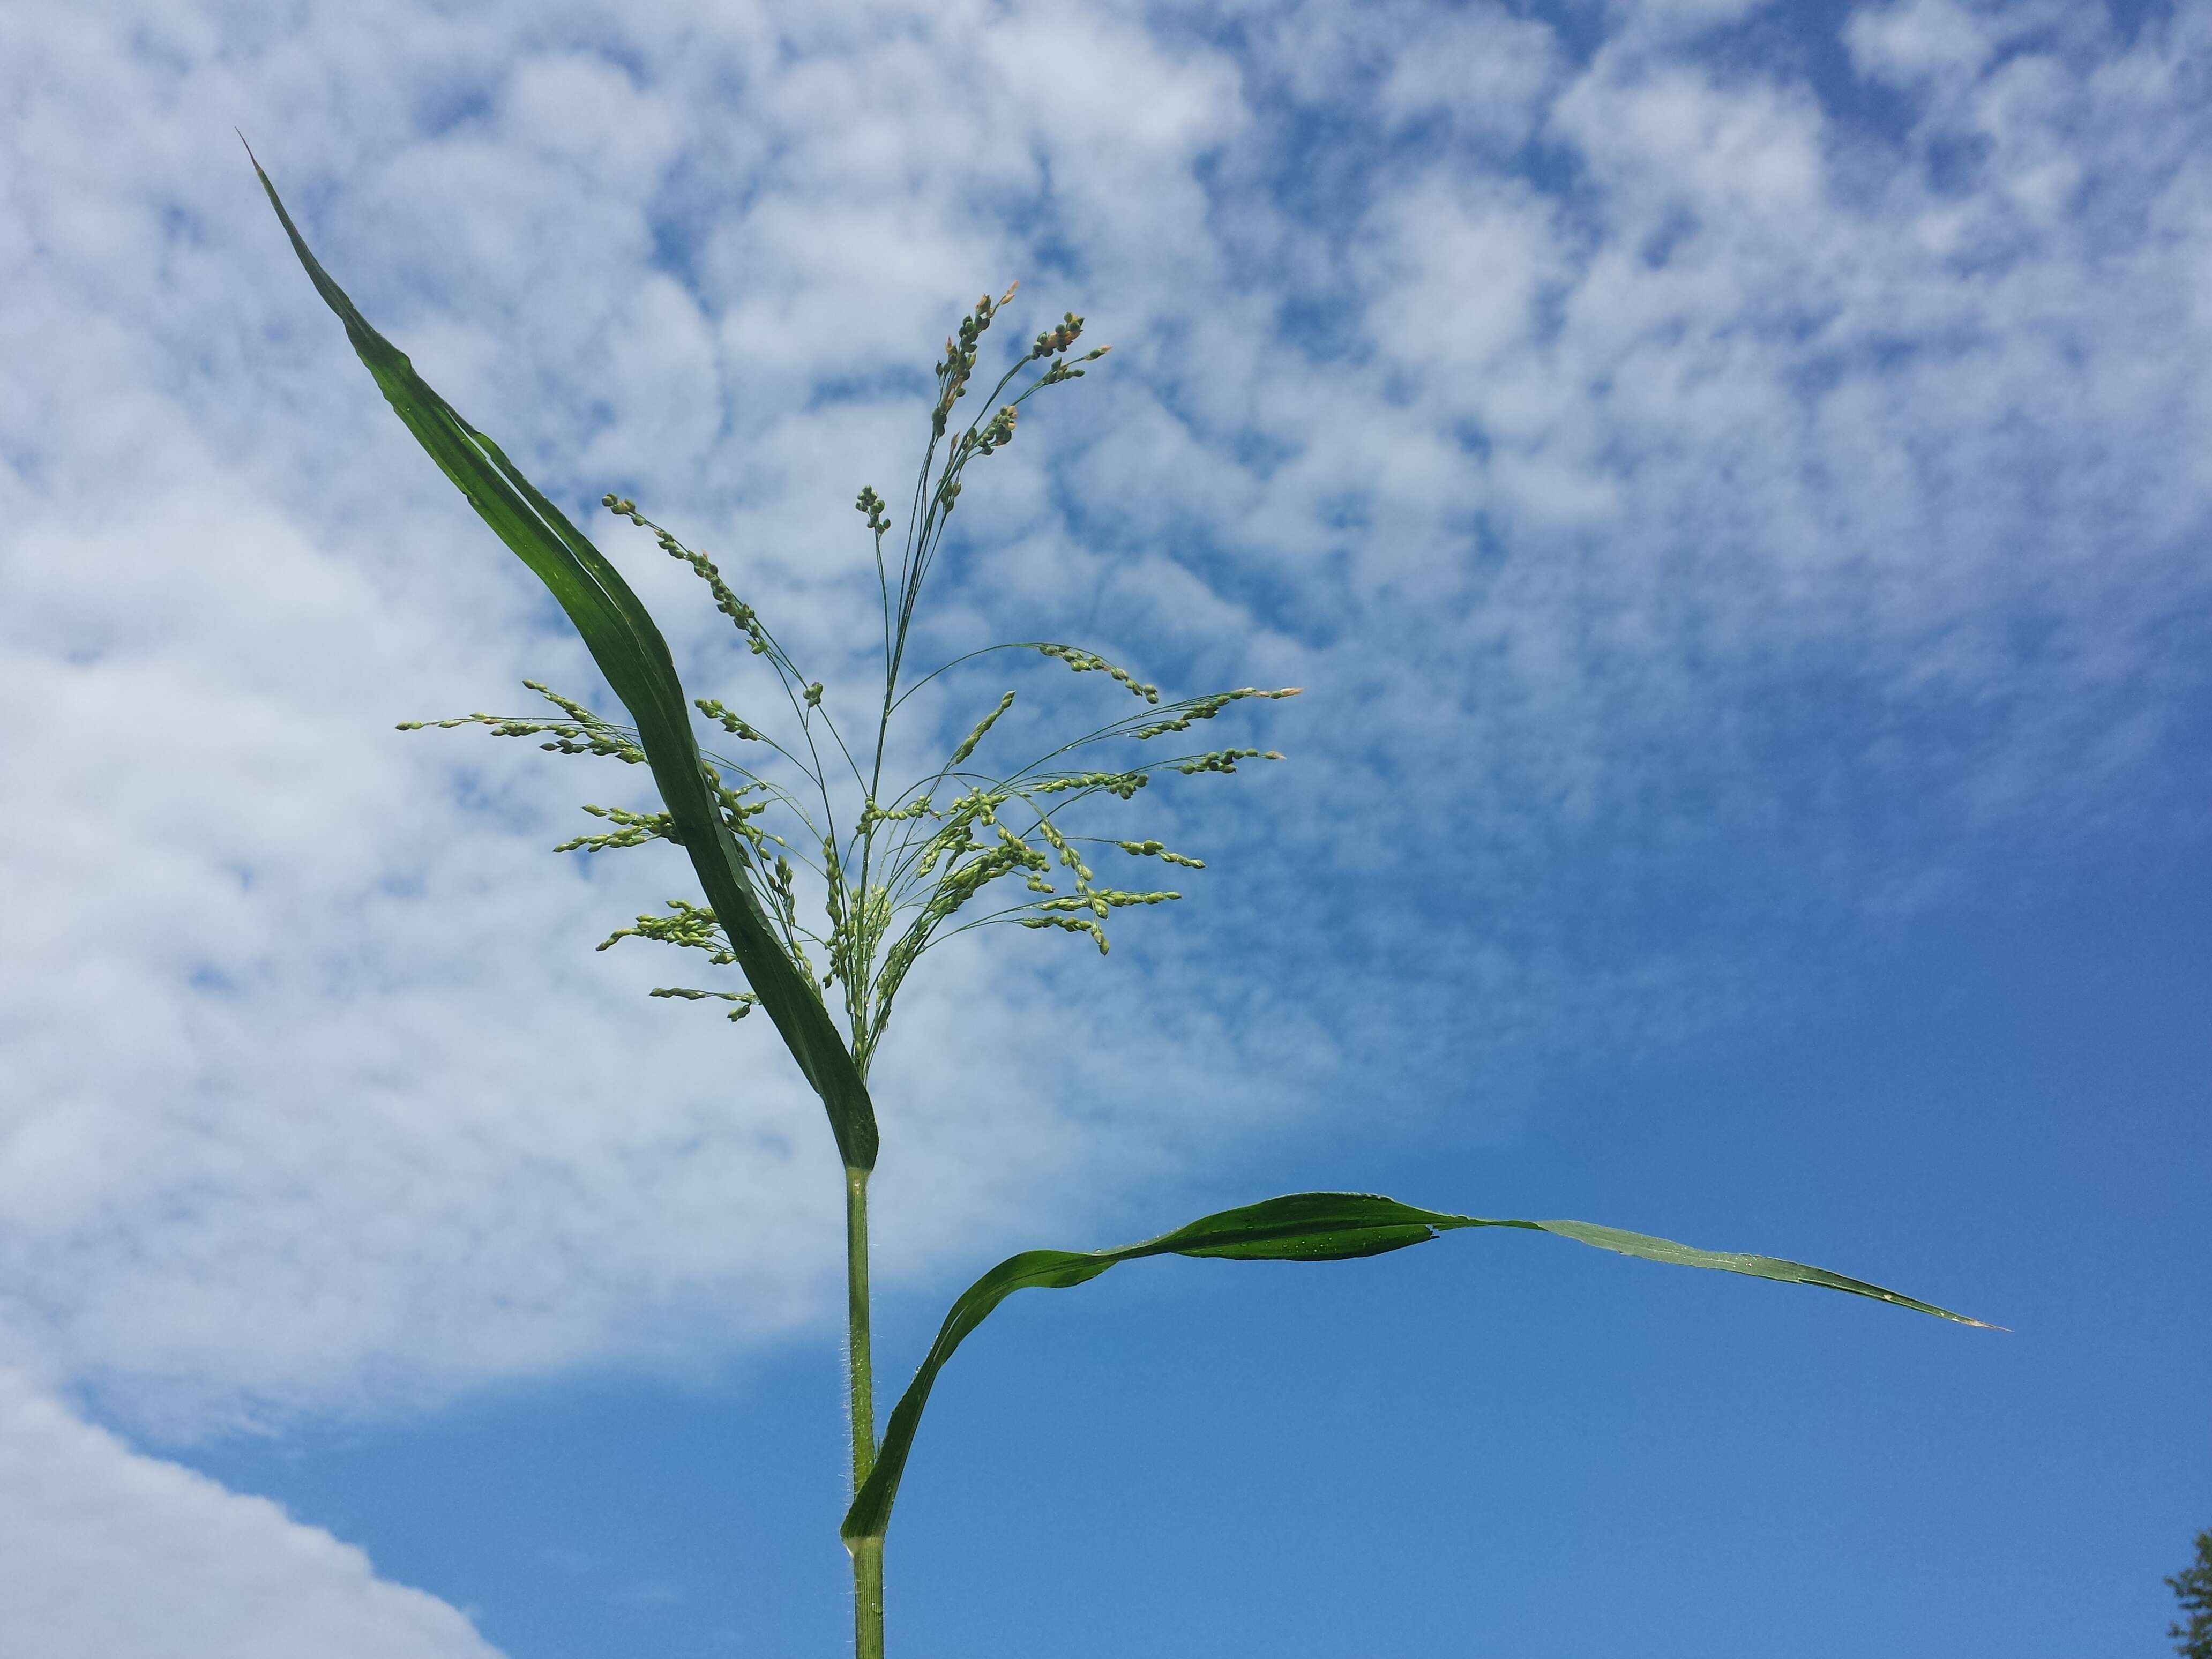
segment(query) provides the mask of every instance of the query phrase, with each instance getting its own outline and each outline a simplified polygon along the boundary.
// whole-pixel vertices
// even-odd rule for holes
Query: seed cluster
[[[1150,743],[1214,719],[1237,702],[1290,698],[1297,690],[1243,687],[1163,704],[1160,689],[1093,651],[1055,641],[1027,641],[990,648],[1036,653],[1079,674],[1101,673],[1138,698],[1144,712],[1114,719],[1009,770],[975,771],[974,763],[1017,700],[1010,689],[975,723],[933,775],[888,793],[881,780],[885,730],[902,702],[900,673],[916,599],[939,550],[968,464],[1001,450],[1014,439],[1021,404],[1042,388],[1077,379],[1108,347],[1071,356],[1085,321],[1072,312],[1041,334],[993,390],[991,412],[956,430],[953,414],[971,387],[985,334],[1015,291],[981,298],[946,342],[911,520],[895,566],[885,546],[896,530],[886,501],[870,486],[854,500],[874,544],[882,594],[885,672],[871,776],[830,714],[826,682],[805,674],[755,609],[729,586],[714,562],[611,490],[600,499],[608,512],[653,533],[659,549],[690,567],[776,683],[791,721],[758,722],[713,697],[695,700],[702,717],[762,755],[750,764],[702,751],[702,769],[726,830],[750,855],[743,865],[755,897],[805,981],[842,1001],[854,1057],[864,1075],[907,974],[931,945],[974,928],[1000,923],[1084,934],[1107,952],[1106,923],[1116,911],[1176,901],[1180,893],[1100,885],[1085,849],[1095,846],[1196,872],[1205,862],[1152,840],[1071,834],[1083,803],[1101,796],[1129,803],[1159,775],[1234,774],[1240,760],[1282,758],[1277,751],[1234,746],[1128,764],[1070,765],[1082,750]],[[500,737],[541,736],[548,750],[643,762],[636,732],[533,681],[525,683],[561,711],[558,720],[480,714],[402,726],[483,725]],[[732,967],[736,960],[720,921],[709,908],[678,897],[608,936],[599,950],[633,937],[704,952],[710,966]],[[587,804],[582,810],[609,827],[562,842],[556,851],[601,854],[678,838],[668,812]],[[653,997],[729,1003],[732,1020],[745,1018],[757,1000],[751,992],[662,986]],[[843,826],[832,781],[839,762],[858,784],[859,808]],[[807,921],[799,890],[801,869],[821,896],[822,926]],[[761,821],[772,811],[786,832],[770,833]]]

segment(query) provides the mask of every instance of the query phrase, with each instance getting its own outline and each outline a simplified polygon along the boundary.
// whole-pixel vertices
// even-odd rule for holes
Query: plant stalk
[[[882,1590],[883,1540],[878,1536],[854,1540],[849,1547],[853,1556],[856,1615],[856,1659],[883,1659],[884,1650]]]
[[[845,1170],[848,1301],[848,1375],[854,1490],[856,1493],[869,1476],[875,1457],[868,1271],[867,1196],[868,1170],[849,1167]],[[884,1659],[884,1637],[881,1538],[866,1538],[849,1542],[854,1576],[856,1659]]]

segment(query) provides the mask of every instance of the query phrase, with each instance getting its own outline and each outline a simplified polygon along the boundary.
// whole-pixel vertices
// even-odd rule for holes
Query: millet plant
[[[1855,1279],[1771,1256],[1709,1251],[1583,1221],[1492,1218],[1425,1209],[1377,1195],[1322,1191],[1284,1195],[1206,1216],[1144,1243],[1099,1251],[1027,1250],[1000,1263],[959,1295],[879,1437],[876,1430],[869,1309],[868,1185],[878,1158],[878,1124],[866,1081],[900,989],[924,951],[957,933],[995,923],[1082,933],[1106,951],[1105,921],[1117,910],[1176,899],[1178,893],[1102,883],[1092,860],[1203,867],[1157,840],[1078,835],[1079,807],[1103,795],[1129,804],[1156,779],[1236,773],[1241,762],[1281,757],[1238,745],[1163,755],[1158,750],[1247,699],[1286,699],[1296,690],[1244,687],[1176,701],[1091,651],[1047,641],[985,647],[1032,652],[1111,682],[1138,707],[1008,770],[989,764],[994,726],[1015,700],[1008,690],[926,777],[903,782],[884,776],[890,726],[908,697],[955,663],[909,677],[905,659],[917,605],[969,468],[1011,442],[1023,405],[1044,389],[1073,383],[1108,348],[1076,352],[1083,321],[1071,313],[1018,353],[969,420],[960,418],[987,334],[1012,295],[978,301],[937,362],[927,441],[902,528],[872,488],[855,501],[874,548],[880,592],[883,677],[872,738],[834,721],[823,693],[708,557],[617,495],[601,502],[692,568],[766,672],[779,717],[758,723],[715,699],[687,697],[660,630],[614,565],[367,321],[315,259],[257,161],[256,171],[301,264],[398,417],[495,534],[551,590],[629,718],[625,723],[531,681],[555,713],[440,720],[647,768],[659,807],[585,806],[611,827],[559,848],[598,853],[664,840],[687,853],[704,902],[678,898],[616,933],[696,950],[743,975],[744,988],[658,988],[653,996],[728,1003],[732,1020],[763,1009],[823,1106],[842,1166],[846,1206],[852,1497],[840,1530],[851,1560],[858,1659],[882,1659],[884,1539],[911,1445],[933,1387],[957,1346],[1014,1291],[1078,1286],[1122,1262],[1154,1255],[1320,1262],[1376,1255],[1470,1228],[1505,1227],[1546,1232],[1634,1257],[1842,1291],[1972,1326],[1982,1322]],[[702,750],[693,713],[738,748],[744,759]]]

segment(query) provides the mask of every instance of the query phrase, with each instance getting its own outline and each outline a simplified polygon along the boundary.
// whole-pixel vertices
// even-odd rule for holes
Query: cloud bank
[[[179,1466],[134,1454],[111,1435],[82,1424],[10,1372],[0,1372],[0,1475],[9,1496],[0,1508],[0,1651],[25,1659],[110,1659],[124,1654],[165,1655],[165,1659],[292,1659],[307,1653],[341,1659],[496,1659],[465,1617],[436,1598],[374,1578],[367,1556],[319,1529],[297,1524],[266,1500],[238,1496]]]

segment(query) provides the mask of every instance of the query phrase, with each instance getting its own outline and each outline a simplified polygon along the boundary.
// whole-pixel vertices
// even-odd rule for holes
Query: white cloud
[[[112,1659],[126,1654],[193,1659],[493,1659],[497,1653],[457,1610],[430,1595],[377,1578],[367,1556],[319,1529],[295,1522],[267,1500],[237,1495],[179,1466],[135,1454],[111,1435],[82,1423],[12,1371],[0,1375],[0,1650],[13,1659]]]
[[[1995,20],[1990,14],[1950,0],[1909,0],[1908,3],[1860,8],[1852,13],[1843,33],[1856,69],[1862,74],[1906,85],[1931,78],[1978,75],[1996,47]]]

